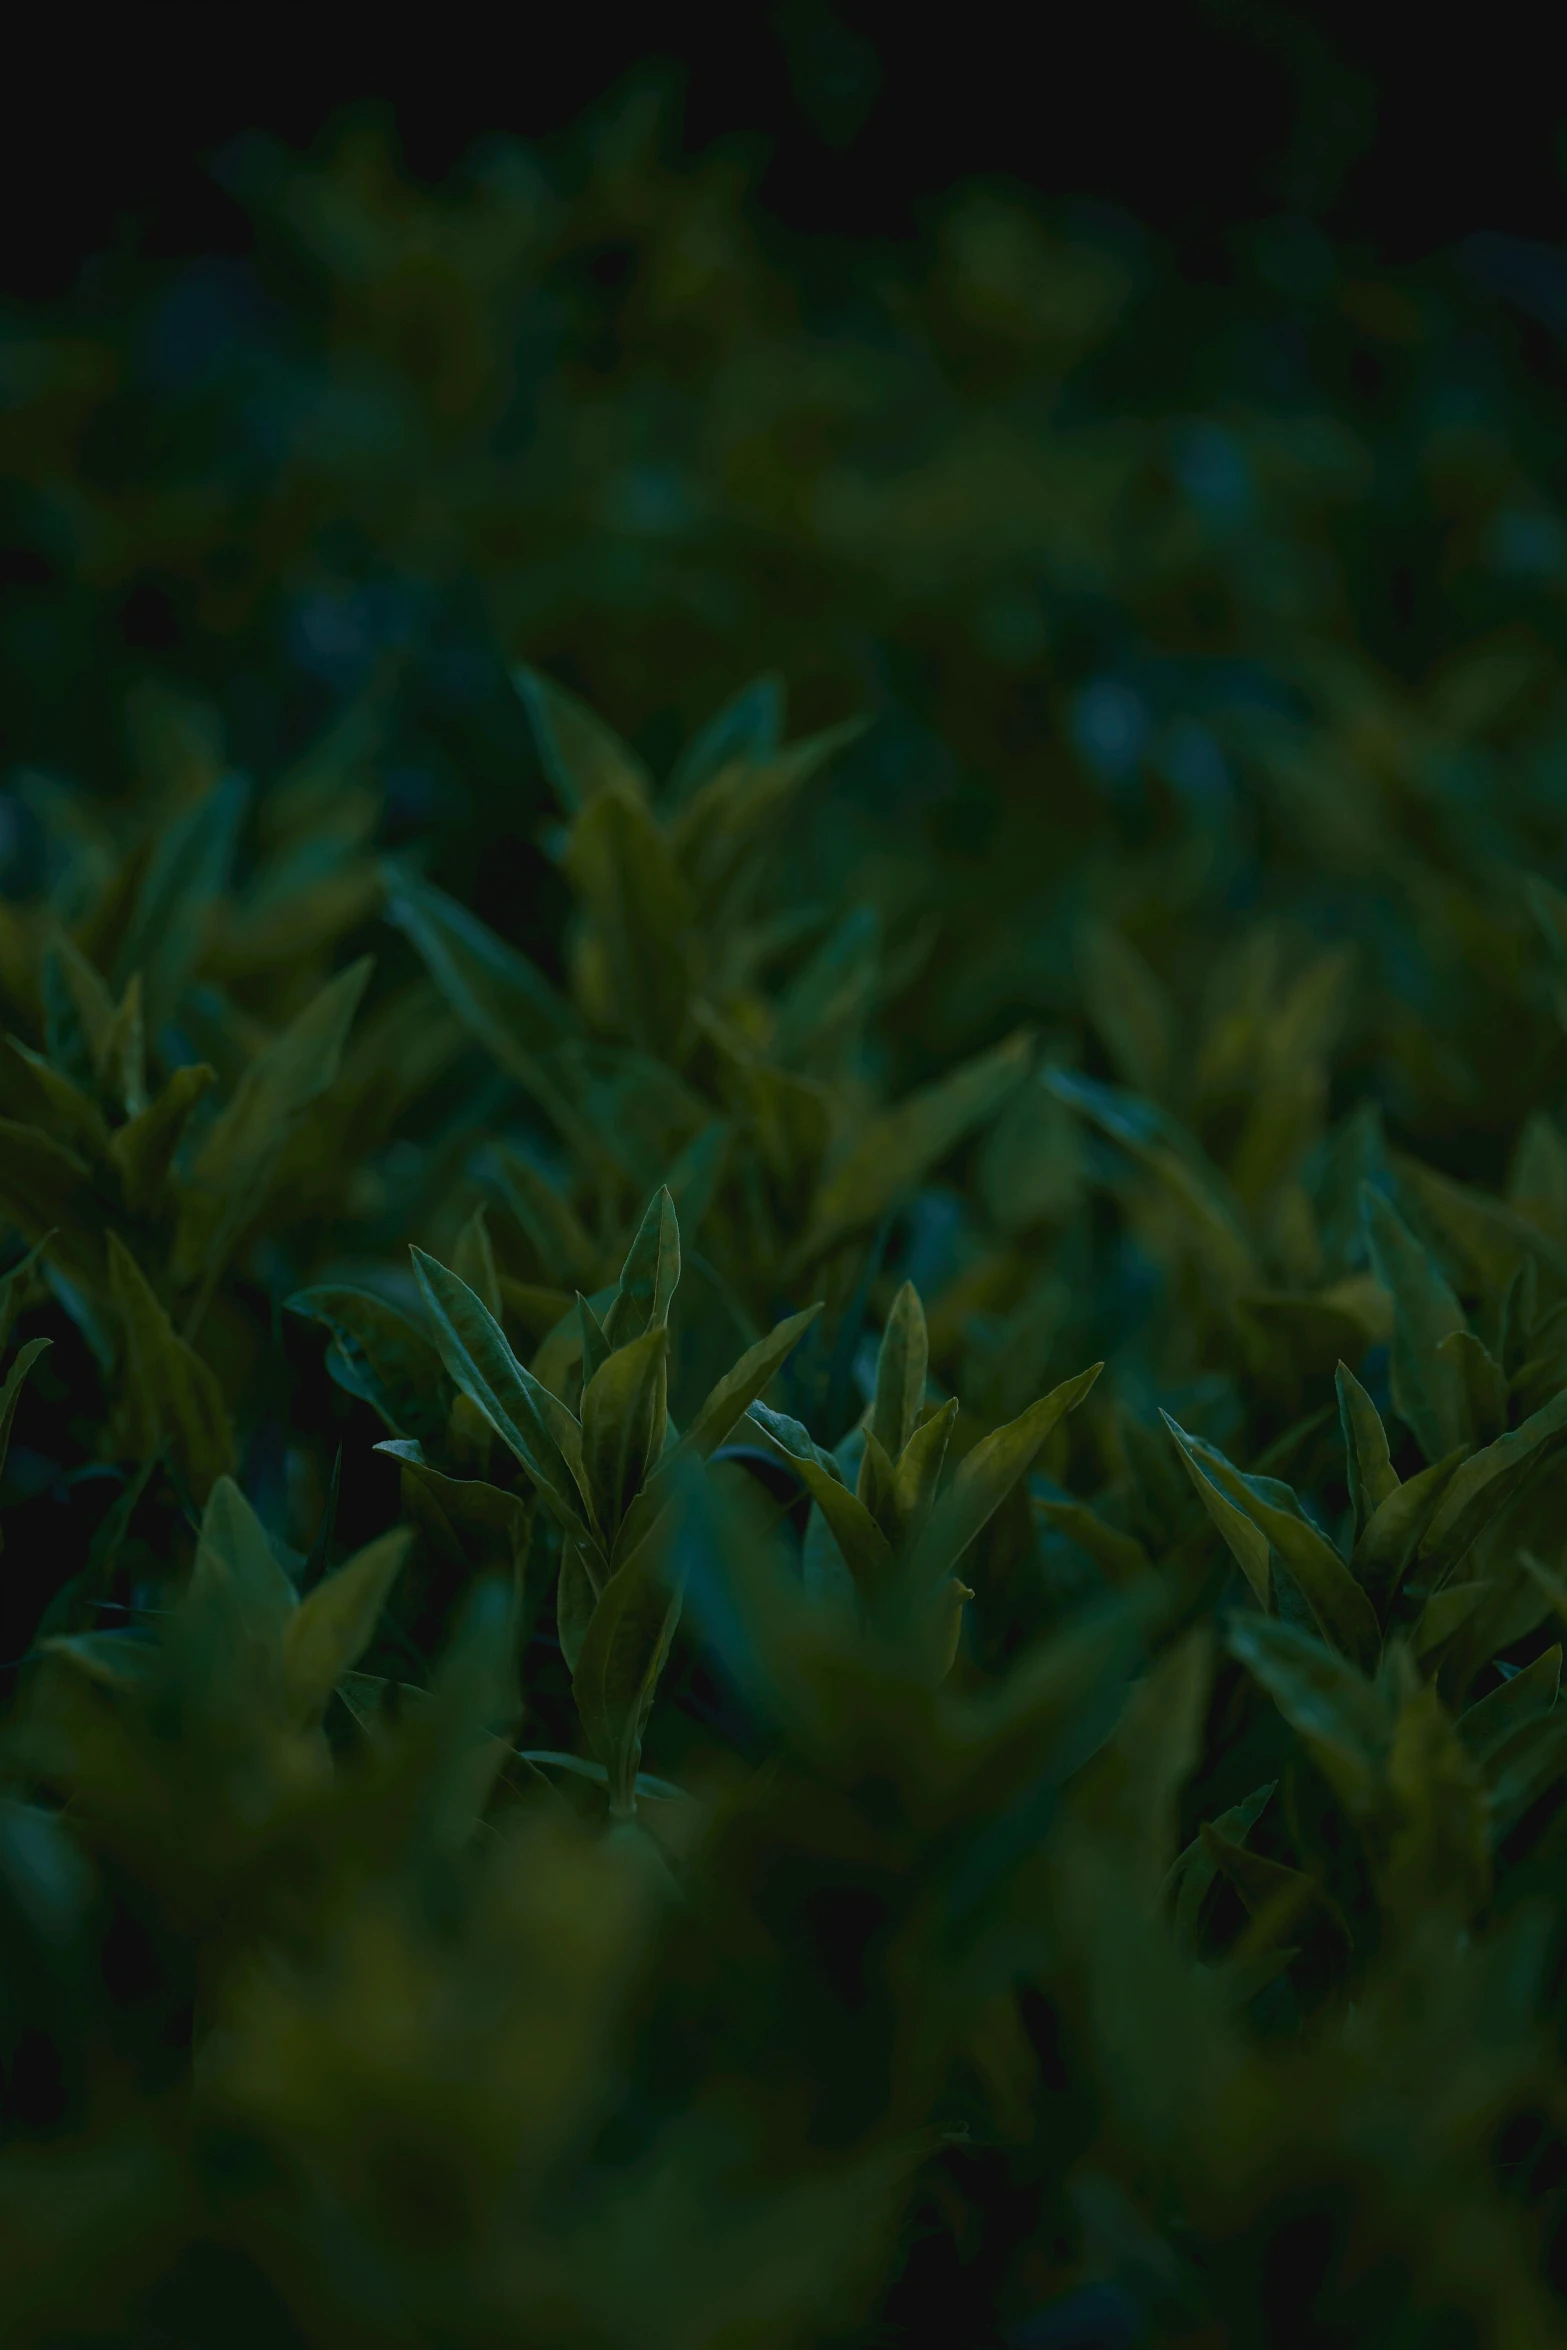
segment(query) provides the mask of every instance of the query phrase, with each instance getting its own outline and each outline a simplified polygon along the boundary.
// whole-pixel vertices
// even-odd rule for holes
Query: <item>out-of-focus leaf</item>
[[[1471,1443],[1466,1381],[1461,1364],[1440,1351],[1442,1340],[1467,1327],[1461,1306],[1444,1275],[1385,1198],[1367,1186],[1362,1193],[1369,1247],[1378,1275],[1395,1300],[1395,1325],[1391,1353],[1392,1396],[1395,1408],[1414,1434],[1429,1462],[1436,1462],[1454,1447]]]
[[[169,1316],[128,1249],[111,1233],[108,1245],[109,1286],[124,1338],[120,1399],[122,1433],[131,1458],[146,1459],[168,1440],[174,1460],[197,1502],[205,1502],[215,1481],[234,1467],[234,1439],[218,1383],[209,1365],[174,1331]]]
[[[531,668],[518,665],[512,679],[526,706],[545,772],[563,810],[571,816],[604,792],[624,792],[645,800],[650,782],[640,761],[598,715],[566,689]]]
[[[860,1134],[841,1163],[826,1177],[817,1198],[811,1230],[794,1255],[799,1267],[812,1262],[835,1243],[872,1222],[893,1202],[907,1196],[933,1167],[972,1129],[994,1115],[1023,1077],[1032,1053],[1032,1039],[1024,1032],[874,1119]]]
[[[305,1596],[284,1627],[284,1675],[290,1701],[298,1717],[308,1723],[318,1722],[341,1675],[353,1668],[373,1637],[379,1617],[405,1559],[410,1541],[408,1530],[398,1528],[361,1549]]]
[[[259,1207],[279,1158],[301,1116],[335,1081],[350,1028],[370,975],[371,959],[365,956],[327,984],[307,1007],[246,1069],[234,1094],[211,1127],[192,1166],[190,1186],[183,1199],[174,1255],[176,1278],[189,1281],[219,1265]]]
[[[1348,1660],[1290,1624],[1249,1614],[1232,1618],[1227,1631],[1227,1646],[1266,1690],[1302,1738],[1352,1816],[1370,1818],[1378,1808],[1386,1755],[1393,1733],[1393,1720],[1382,1693]]]

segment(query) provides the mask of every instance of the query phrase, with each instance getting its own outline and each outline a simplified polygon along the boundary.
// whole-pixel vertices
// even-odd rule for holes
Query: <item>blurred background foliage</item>
[[[990,168],[826,237],[769,212],[756,140],[683,136],[680,76],[640,71],[551,140],[491,137],[415,170],[387,105],[337,110],[313,143],[250,131],[212,158],[225,228],[201,251],[120,233],[67,283],[0,305],[0,1184],[6,1793],[0,1814],[6,2312],[19,2343],[814,2342],[1013,2344],[1546,2341],[1562,2330],[1561,1405],[1567,1287],[1567,713],[1562,248],[1472,220],[1394,252],[1340,217],[1379,99],[1319,28],[1268,18],[1297,96],[1252,217],[1051,194]],[[681,1522],[682,1619],[647,1598],[585,1648],[665,1412],[688,1431],[737,1356],[820,1299]],[[909,1665],[862,1574],[921,1556],[897,1472],[939,1420],[950,1484],[1022,1446],[943,1595],[941,1672]],[[598,1352],[657,1387],[584,1529],[498,1424],[470,1352],[491,1330],[549,1428],[583,1425]],[[846,12],[797,6],[773,27],[820,169],[858,175],[896,55]],[[610,1648],[644,1679],[590,1700],[580,1659]],[[658,1311],[630,1276],[656,1235]]]

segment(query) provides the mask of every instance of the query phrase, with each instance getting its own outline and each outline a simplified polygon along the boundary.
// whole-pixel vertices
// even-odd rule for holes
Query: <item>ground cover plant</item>
[[[887,2344],[1541,2343],[1562,2333],[1567,2267],[1562,1619],[1567,1615],[1567,911],[1551,359],[1502,309],[1550,314],[1544,260],[1491,244],[1397,280],[1285,223],[1221,289],[1175,288],[1130,226],[967,190],[913,262],[866,256],[852,285],[756,242],[734,170],[670,166],[640,97],[584,137],[570,170],[501,149],[455,191],[401,179],[372,124],[317,159],[231,158],[273,239],[253,272],[143,273],[10,334],[11,738],[0,927],[0,1657],[0,2313],[18,2345]]]

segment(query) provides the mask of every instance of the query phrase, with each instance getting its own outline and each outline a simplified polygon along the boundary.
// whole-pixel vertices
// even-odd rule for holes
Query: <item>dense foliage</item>
[[[252,260],[177,268],[126,256],[4,341],[9,781],[0,809],[0,1178],[5,1711],[0,1819],[0,2332],[16,2345],[843,2345],[1450,2344],[1556,2340],[1567,2293],[1567,1717],[1558,1698],[1567,1586],[1567,725],[1550,357],[1500,307],[1553,316],[1550,257],[1492,244],[1395,281],[1284,225],[1219,289],[1177,285],[1129,225],[963,191],[916,255],[780,255],[747,215],[738,163],[672,168],[638,97],[547,169],[507,148],[441,192],[401,178],[373,125],[308,163],[255,147],[225,164],[259,221]]]

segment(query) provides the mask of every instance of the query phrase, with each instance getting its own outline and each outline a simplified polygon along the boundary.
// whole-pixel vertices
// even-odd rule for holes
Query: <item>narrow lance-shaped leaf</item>
[[[1566,1389],[1515,1429],[1462,1461],[1453,1472],[1420,1543],[1420,1556],[1439,1558],[1444,1572],[1451,1573],[1486,1527],[1518,1489],[1522,1481],[1567,1444],[1567,1393]]]
[[[1292,1574],[1325,1636],[1342,1652],[1367,1665],[1375,1661],[1380,1645],[1380,1630],[1374,1610],[1348,1566],[1325,1537],[1302,1516],[1264,1497],[1261,1479],[1244,1477],[1217,1448],[1187,1434],[1166,1414],[1162,1417],[1188,1460],[1201,1466],[1204,1481],[1199,1490],[1211,1487],[1251,1522]]]
[[[887,1588],[894,1557],[886,1538],[867,1509],[845,1485],[838,1463],[813,1442],[801,1424],[754,1401],[747,1417],[795,1467],[822,1512],[860,1589],[870,1596]]]
[[[650,785],[645,768],[615,732],[575,695],[534,669],[520,665],[513,670],[513,682],[527,710],[546,775],[564,812],[572,816],[601,792],[620,790],[645,799]]]
[[[371,958],[365,956],[329,982],[281,1034],[265,1047],[247,1067],[231,1099],[209,1130],[192,1168],[191,1185],[184,1198],[175,1251],[175,1278],[187,1281],[204,1272],[210,1279],[258,1208],[284,1148],[305,1110],[330,1088],[338,1072],[347,1038],[372,968]]]
[[[125,1346],[121,1394],[125,1433],[133,1458],[146,1459],[168,1439],[175,1462],[197,1502],[205,1501],[215,1481],[233,1466],[233,1436],[219,1386],[211,1368],[173,1328],[167,1313],[128,1250],[112,1233],[107,1246],[112,1296],[121,1320]]]
[[[876,1220],[890,1204],[909,1193],[960,1140],[1000,1109],[1027,1072],[1034,1046],[1026,1031],[1012,1038],[872,1120],[820,1188],[810,1231],[795,1253],[795,1263],[806,1264],[849,1235]]]
[[[9,1366],[0,1389],[0,1472],[3,1472],[16,1410],[22,1386],[33,1365],[52,1343],[47,1337],[37,1337],[23,1346]],[[3,1527],[0,1527],[0,1546],[3,1546]]]
[[[186,1064],[172,1071],[157,1095],[111,1135],[109,1155],[118,1171],[127,1208],[135,1215],[152,1214],[160,1206],[175,1155],[195,1106],[216,1082],[216,1070],[207,1063]]]
[[[1439,1352],[1442,1340],[1467,1326],[1462,1307],[1442,1272],[1381,1193],[1366,1184],[1361,1195],[1367,1238],[1375,1271],[1394,1299],[1395,1323],[1391,1351],[1391,1382],[1394,1407],[1413,1433],[1430,1463],[1471,1439],[1464,1373],[1455,1361]]]
[[[663,1326],[655,1326],[608,1355],[584,1388],[581,1413],[583,1458],[606,1543],[613,1545],[614,1535],[663,1445],[668,1334]]]
[[[598,1540],[598,1530],[592,1511],[582,1457],[580,1425],[566,1407],[518,1362],[499,1326],[467,1285],[425,1252],[413,1246],[411,1253],[415,1273],[430,1312],[438,1352],[455,1383],[479,1408],[526,1469],[564,1528]]]
[[[412,1535],[407,1528],[396,1528],[363,1548],[315,1587],[290,1617],[284,1631],[284,1677],[289,1699],[298,1717],[311,1724],[319,1720],[342,1674],[354,1667],[372,1639],[383,1608],[407,1554]]]
[[[654,1327],[666,1324],[671,1301],[680,1277],[680,1235],[673,1202],[667,1188],[662,1186],[648,1205],[623,1265],[615,1298],[604,1318],[604,1334],[614,1348]]]
[[[1104,1365],[1096,1364],[1058,1386],[1009,1423],[982,1439],[959,1463],[931,1513],[924,1532],[912,1556],[910,1572],[913,1583],[934,1589],[947,1575],[1019,1479],[1025,1476],[1055,1426],[1087,1396]]]
[[[1396,1490],[1400,1481],[1392,1467],[1387,1436],[1376,1407],[1355,1374],[1341,1361],[1337,1367],[1336,1382],[1346,1455],[1347,1476],[1357,1535],[1387,1496]]]
[[[896,1462],[912,1436],[925,1396],[929,1348],[923,1305],[912,1283],[905,1280],[894,1299],[878,1353],[870,1429],[891,1460]]]
[[[653,1526],[605,1584],[581,1643],[573,1673],[573,1690],[588,1741],[609,1775],[612,1816],[623,1818],[633,1814],[643,1731],[679,1619],[682,1583],[669,1558],[670,1525],[663,1519]]]

